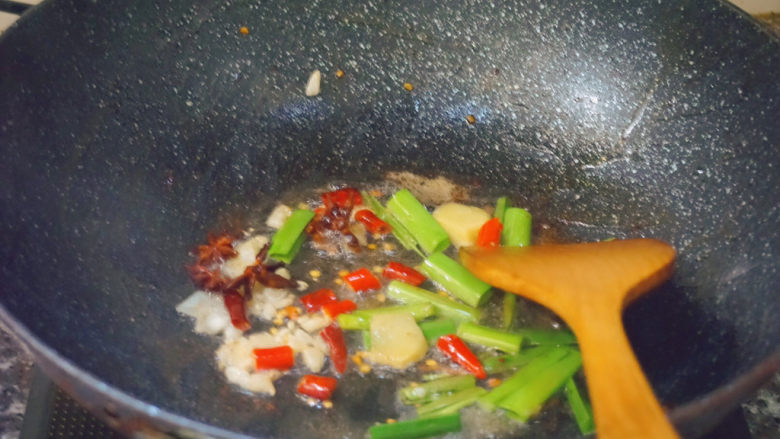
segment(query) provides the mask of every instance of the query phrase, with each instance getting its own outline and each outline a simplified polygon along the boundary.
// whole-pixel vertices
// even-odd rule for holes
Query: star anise
[[[226,234],[215,236],[208,234],[208,244],[197,246],[198,264],[207,265],[225,260],[236,256],[237,254],[232,245],[233,237]]]
[[[277,269],[284,266],[283,262],[269,263],[266,261],[269,248],[267,243],[258,253],[254,263],[246,268],[243,274],[231,280],[225,287],[227,289],[236,289],[243,286],[246,293],[251,291],[254,285],[257,282],[264,286],[272,288],[294,288],[298,284],[294,281],[283,277],[273,272]]]
[[[219,273],[217,269],[211,269],[201,264],[197,264],[187,267],[187,269],[193,282],[198,288],[209,291],[218,292],[222,292],[225,288],[227,284],[227,280]]]

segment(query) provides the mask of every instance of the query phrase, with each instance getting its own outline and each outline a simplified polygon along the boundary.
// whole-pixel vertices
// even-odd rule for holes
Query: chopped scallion
[[[521,420],[525,421],[539,411],[543,403],[548,399],[581,367],[582,361],[579,352],[572,349],[561,360],[550,366],[538,374],[519,391],[512,393],[498,403],[500,407],[510,411]]]
[[[517,296],[515,294],[508,292],[504,292],[502,307],[502,329],[508,330],[512,325],[515,316]]]
[[[370,324],[371,316],[382,313],[403,312],[408,312],[414,317],[416,321],[421,321],[434,315],[436,311],[435,307],[428,303],[413,303],[406,305],[382,307],[360,310],[347,314],[340,314],[337,318],[340,327],[345,330],[366,330],[370,328]]]
[[[498,198],[496,205],[495,211],[493,216],[501,221],[502,225],[504,222],[504,217],[506,209],[509,207],[508,198],[505,196]]]
[[[529,345],[533,346],[540,345],[572,345],[577,344],[576,338],[572,332],[568,330],[546,329],[524,328],[522,329],[517,329],[516,332],[523,336],[524,341],[524,345]]]
[[[283,225],[272,238],[272,242],[268,252],[269,257],[288,264],[292,261],[297,254],[306,238],[305,229],[314,216],[314,212],[309,210],[300,209],[293,212]]]
[[[392,196],[387,205],[387,211],[400,222],[413,237],[423,250],[428,254],[444,250],[450,245],[450,240],[446,232],[439,224],[422,204],[406,189],[402,189]]]
[[[440,285],[454,296],[470,306],[476,307],[482,305],[489,299],[491,291],[490,285],[480,280],[459,263],[440,252],[437,252],[430,255],[416,268],[421,272]]]
[[[454,300],[420,288],[398,281],[391,281],[387,287],[387,294],[389,297],[404,303],[429,303],[436,308],[437,314],[460,321],[466,320],[475,322],[479,320],[481,313],[475,308],[459,303]]]
[[[489,374],[500,373],[508,371],[512,371],[524,366],[530,362],[535,358],[552,350],[557,349],[555,346],[541,346],[522,349],[517,354],[503,355],[488,354],[479,356],[485,370]]]
[[[506,209],[504,216],[503,229],[503,244],[506,246],[527,246],[531,244],[531,233],[532,217],[530,213],[524,209],[511,207]]]
[[[494,410],[502,400],[515,393],[535,379],[540,373],[567,356],[573,349],[561,347],[549,351],[535,358],[498,386],[478,400],[481,407],[486,410]]]
[[[364,191],[361,194],[363,199],[379,218],[388,223],[392,228],[392,233],[405,249],[416,251],[421,257],[426,257],[425,256],[421,249],[418,247],[417,242],[410,232],[405,227],[401,222],[386,210],[377,199],[368,193]]]
[[[513,354],[519,352],[522,341],[522,336],[518,334],[504,331],[489,327],[467,322],[463,322],[459,326],[456,334],[465,341],[496,349]]]
[[[443,434],[451,432],[458,432],[462,429],[460,414],[442,415],[441,416],[415,419],[376,425],[369,429],[371,439],[410,439],[421,438]]]
[[[399,397],[403,403],[409,405],[429,401],[435,399],[435,396],[470,388],[476,387],[476,378],[472,375],[456,375],[437,379],[419,384],[407,386],[399,390]]]
[[[467,388],[434,400],[417,408],[417,413],[420,418],[432,416],[442,415],[455,413],[462,408],[474,403],[479,397],[487,393],[484,388],[473,386],[475,387]]]
[[[436,345],[438,338],[444,335],[452,334],[456,333],[457,327],[453,320],[445,319],[435,319],[437,320],[424,321],[419,323],[419,326],[428,342],[431,345]]]
[[[582,434],[586,436],[595,432],[595,427],[593,415],[591,408],[587,401],[583,398],[573,377],[571,377],[564,383],[564,391],[569,405],[574,415],[575,419]]]

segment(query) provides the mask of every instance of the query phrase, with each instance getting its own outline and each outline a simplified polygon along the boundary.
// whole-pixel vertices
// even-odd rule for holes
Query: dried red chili
[[[360,252],[359,242],[350,229],[351,213],[354,207],[362,204],[362,198],[356,188],[347,188],[321,194],[323,205],[315,209],[315,216],[305,229],[315,242],[322,244],[329,242],[329,236],[336,234],[344,238],[348,248],[355,252]]]

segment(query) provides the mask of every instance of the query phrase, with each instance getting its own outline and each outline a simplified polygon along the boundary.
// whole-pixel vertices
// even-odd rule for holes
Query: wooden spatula
[[[660,284],[670,276],[675,255],[674,249],[666,243],[650,238],[589,243],[489,249],[473,247],[460,249],[460,257],[464,265],[478,277],[492,285],[535,301],[557,313],[573,330],[578,340],[594,412],[597,434],[600,439],[673,438],[678,436],[655,397],[633,353],[622,326],[622,310],[629,302]]]

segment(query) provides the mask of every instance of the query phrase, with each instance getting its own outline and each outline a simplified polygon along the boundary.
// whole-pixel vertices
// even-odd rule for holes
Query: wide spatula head
[[[478,277],[492,285],[535,301],[553,310],[570,326],[576,335],[581,349],[599,438],[670,438],[678,436],[665,416],[635,358],[622,326],[622,309],[627,303],[666,280],[671,273],[676,251],[667,244],[651,238],[577,244],[560,244],[514,248],[463,248],[460,253],[462,263]]]

